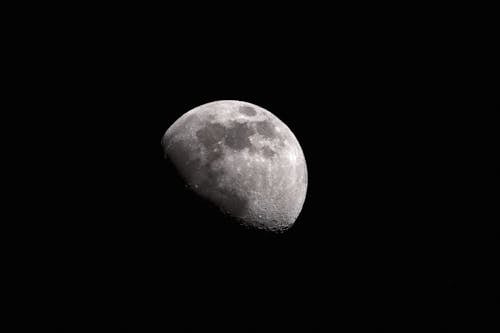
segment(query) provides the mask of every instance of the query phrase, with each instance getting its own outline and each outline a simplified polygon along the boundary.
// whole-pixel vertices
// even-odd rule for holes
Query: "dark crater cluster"
[[[224,143],[230,148],[239,151],[248,148],[252,151],[253,147],[254,148],[250,140],[250,136],[254,134],[255,130],[247,123],[241,123],[235,122],[227,129],[227,133],[224,139]]]
[[[257,153],[259,152],[251,142],[250,137],[257,133],[265,138],[270,140],[274,139],[278,136],[273,126],[270,122],[265,120],[266,121],[259,121],[240,123],[235,121],[231,122],[229,126],[224,126],[219,123],[210,123],[196,132],[196,135],[198,139],[208,151],[208,160],[210,161],[220,157],[219,150],[219,142],[223,143],[229,148],[238,151],[248,148],[251,153]],[[262,154],[267,157],[275,155],[275,153],[270,147],[266,147],[262,150]]]

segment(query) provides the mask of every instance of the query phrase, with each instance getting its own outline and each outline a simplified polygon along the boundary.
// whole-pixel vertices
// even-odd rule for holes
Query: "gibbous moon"
[[[222,100],[201,105],[184,114],[167,130],[162,140],[165,157],[171,161],[191,190],[206,199],[243,225],[254,228],[277,232],[285,231],[293,225],[300,213],[306,196],[308,178],[305,158],[299,143],[289,128],[279,119],[268,111],[256,105],[242,101]]]

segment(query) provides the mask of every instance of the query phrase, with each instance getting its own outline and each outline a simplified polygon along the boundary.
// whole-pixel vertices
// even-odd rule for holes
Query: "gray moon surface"
[[[213,204],[236,221],[248,227],[277,232],[283,232],[292,226],[301,212],[306,196],[308,180],[307,166],[301,146],[292,132],[283,122],[270,112],[256,105],[247,102],[231,100],[223,100],[209,103],[196,107],[183,115],[168,128],[162,140],[165,157],[171,161],[190,189]]]

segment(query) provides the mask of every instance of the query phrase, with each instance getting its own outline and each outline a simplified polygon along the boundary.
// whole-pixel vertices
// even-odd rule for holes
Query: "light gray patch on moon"
[[[169,158],[177,168],[183,178],[191,185],[200,182],[204,177],[203,167],[201,157],[201,152],[200,148],[192,145],[186,144],[186,141],[180,140],[172,143],[168,148],[167,154]]]
[[[203,196],[214,203],[216,203],[225,212],[237,216],[245,215],[248,205],[248,199],[243,195],[241,193],[230,187],[222,186],[225,180],[226,172],[223,168],[218,168],[208,165],[207,168],[207,176],[199,187],[198,192]]]

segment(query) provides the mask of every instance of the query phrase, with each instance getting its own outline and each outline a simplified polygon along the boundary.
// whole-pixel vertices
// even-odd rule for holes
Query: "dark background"
[[[259,11],[256,19],[245,9],[232,16],[205,14],[178,19],[175,11],[123,13],[119,10],[82,17],[68,15],[47,30],[32,32],[33,39],[41,42],[32,49],[39,54],[34,84],[45,88],[39,99],[50,111],[40,116],[47,124],[43,147],[58,147],[41,153],[43,182],[55,195],[45,193],[40,209],[50,216],[47,222],[32,229],[35,237],[42,235],[37,259],[41,261],[39,288],[45,290],[40,305],[50,308],[48,319],[67,322],[68,328],[103,320],[105,327],[152,327],[177,331],[226,327],[234,331],[295,328],[308,332],[330,329],[384,331],[425,327],[426,331],[442,331],[464,325],[478,326],[470,305],[484,306],[480,318],[487,317],[493,308],[484,304],[494,299],[491,290],[481,288],[492,275],[487,255],[493,251],[493,234],[487,226],[491,221],[483,208],[494,201],[475,188],[483,179],[470,173],[483,158],[481,142],[491,141],[491,132],[477,130],[488,118],[473,121],[470,115],[483,107],[484,97],[491,91],[469,87],[475,73],[483,71],[482,65],[463,67],[464,52],[472,47],[462,43],[468,31],[431,17],[423,21],[403,15],[389,21],[359,10],[318,13],[297,8],[291,13]],[[201,104],[222,99],[244,100],[266,108],[290,126],[305,152],[309,175],[308,194],[301,214],[293,228],[281,236],[238,229],[185,190],[163,157],[160,141],[167,128],[184,113]],[[473,50],[480,50],[481,42],[472,38]]]

